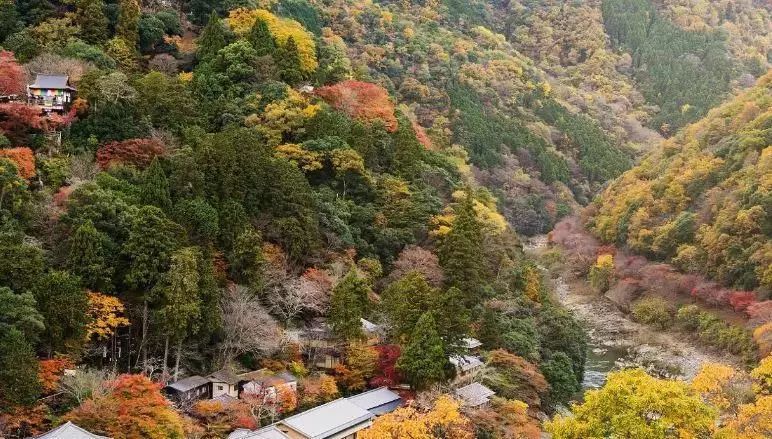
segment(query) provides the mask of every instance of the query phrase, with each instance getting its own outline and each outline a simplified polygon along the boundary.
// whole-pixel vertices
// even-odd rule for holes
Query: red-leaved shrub
[[[363,120],[370,121],[379,119],[383,121],[388,131],[393,132],[397,131],[398,124],[395,114],[395,108],[393,103],[390,99],[387,91],[382,87],[371,83],[348,80],[329,86],[319,88],[316,93],[330,105],[337,110],[345,113],[352,117]]]
[[[373,348],[378,352],[377,369],[376,375],[370,381],[371,387],[392,386],[400,383],[401,379],[399,372],[396,368],[396,364],[401,354],[401,350],[399,345],[380,345]]]
[[[4,157],[9,159],[16,165],[19,176],[25,179],[29,179],[36,175],[35,164],[35,158],[31,149],[26,147],[15,147],[17,148],[0,149],[0,157]]]
[[[742,311],[752,304],[756,302],[756,296],[754,292],[750,291],[733,291],[729,293],[729,302],[732,307],[736,311]]]
[[[101,169],[105,169],[116,163],[133,165],[141,169],[149,166],[153,159],[164,154],[164,147],[162,143],[153,139],[130,139],[130,140],[110,142],[100,147],[96,154],[96,160]]]

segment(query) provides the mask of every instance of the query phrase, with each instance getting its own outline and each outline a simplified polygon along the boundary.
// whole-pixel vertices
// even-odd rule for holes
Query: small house
[[[238,429],[232,432],[226,439],[288,439],[290,438],[286,435],[274,425],[271,425],[255,431],[253,431],[246,429]]]
[[[288,372],[283,372],[275,373],[266,369],[258,370],[238,375],[239,383],[239,395],[246,393],[258,395],[263,395],[269,401],[274,401],[281,390],[296,393],[297,389],[297,378]]]
[[[472,408],[476,408],[485,406],[490,402],[490,398],[495,395],[494,391],[480,383],[475,382],[468,385],[456,389],[455,394],[462,402],[463,406]]]
[[[449,358],[450,363],[454,366],[458,377],[465,377],[480,371],[484,366],[484,364],[478,357],[469,355],[456,355]]]
[[[45,111],[49,112],[53,111],[60,112],[64,112],[74,99],[76,89],[70,85],[69,76],[62,75],[37,74],[34,82],[27,87],[28,104],[41,107]]]
[[[210,374],[207,378],[211,384],[211,398],[216,398],[222,395],[227,395],[237,399],[239,395],[239,377],[230,370],[224,369]]]
[[[211,395],[210,380],[206,378],[197,375],[195,376],[187,377],[179,380],[164,387],[164,391],[170,399],[180,402],[192,401],[202,399],[211,399]]]
[[[355,439],[358,431],[370,427],[375,415],[344,398],[341,398],[286,418],[274,425],[290,439]]]
[[[34,437],[34,439],[111,439],[111,438],[94,434],[87,431],[71,422],[66,422],[66,423],[46,433]]]
[[[473,352],[479,349],[482,345],[482,343],[478,340],[474,338],[468,337],[462,339],[461,346],[464,349],[470,352]]]

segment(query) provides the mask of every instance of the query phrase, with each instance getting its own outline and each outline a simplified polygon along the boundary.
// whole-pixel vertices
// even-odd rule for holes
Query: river
[[[715,362],[738,366],[740,361],[735,357],[712,352],[676,333],[657,331],[650,327],[633,321],[604,296],[580,294],[570,287],[570,282],[583,282],[583,280],[566,281],[564,274],[551,272],[540,266],[552,284],[557,299],[579,319],[584,325],[589,337],[586,368],[582,393],[587,390],[601,387],[605,382],[607,374],[611,371],[629,367],[642,367],[653,375],[662,377],[692,379],[704,362]],[[547,236],[537,236],[528,240],[524,247],[526,253],[532,256],[538,261],[540,251],[548,247]],[[582,399],[580,393],[576,399]]]

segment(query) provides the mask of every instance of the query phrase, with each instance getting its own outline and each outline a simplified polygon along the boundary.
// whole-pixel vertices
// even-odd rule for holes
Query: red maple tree
[[[0,95],[5,95],[22,94],[25,90],[25,76],[22,68],[15,59],[13,52],[2,50],[0,50]]]
[[[0,149],[0,157],[5,157],[15,163],[19,176],[25,179],[29,179],[36,175],[35,158],[31,148],[21,147],[16,148]]]
[[[395,107],[386,90],[382,87],[375,84],[365,82],[348,80],[318,89],[316,93],[330,105],[337,110],[345,113],[352,117],[365,121],[382,120],[388,132],[396,132],[398,124],[395,114]]]
[[[144,168],[150,165],[153,159],[164,154],[164,145],[159,141],[152,139],[130,139],[130,140],[110,142],[100,147],[97,151],[96,156],[96,160],[101,169],[105,169],[117,163],[133,165],[139,168]]]

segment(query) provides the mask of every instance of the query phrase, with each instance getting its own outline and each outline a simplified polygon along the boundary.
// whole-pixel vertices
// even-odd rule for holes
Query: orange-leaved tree
[[[109,436],[115,439],[182,439],[184,436],[182,419],[160,392],[160,385],[151,381],[146,376],[125,374],[118,377],[112,382],[108,393],[88,400],[65,416],[63,420],[69,420],[92,432]]]
[[[30,179],[36,175],[35,162],[35,158],[31,149],[26,147],[17,147],[15,148],[0,149],[0,157],[6,157],[16,164],[18,175],[24,179]]]
[[[0,95],[22,94],[25,89],[25,77],[23,69],[16,60],[13,52],[0,50]]]
[[[164,145],[159,141],[152,139],[129,139],[129,140],[110,142],[100,147],[97,151],[96,156],[96,160],[101,169],[105,169],[116,163],[133,165],[139,168],[144,168],[150,165],[154,158],[164,154]]]
[[[359,81],[347,80],[331,86],[321,87],[316,93],[335,109],[355,118],[367,121],[382,120],[389,132],[396,132],[398,124],[395,114],[395,107],[386,90],[378,85]]]

